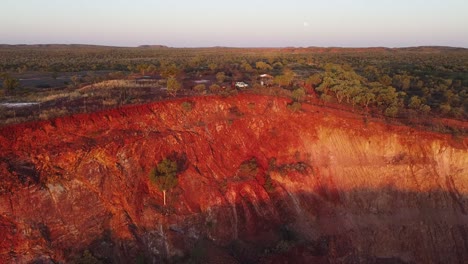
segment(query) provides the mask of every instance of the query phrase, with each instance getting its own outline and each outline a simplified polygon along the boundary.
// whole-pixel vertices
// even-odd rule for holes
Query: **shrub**
[[[204,93],[206,90],[206,85],[204,84],[198,84],[192,89],[195,91],[199,93]]]
[[[12,91],[20,86],[20,83],[18,79],[12,77],[8,74],[6,73],[2,73],[4,74],[0,74],[0,78],[4,79],[3,80],[3,87],[6,91],[8,93]]]
[[[39,114],[39,118],[43,120],[46,120],[69,114],[68,110],[64,107],[60,108],[54,108],[46,110],[44,110]]]
[[[291,95],[292,99],[298,102],[300,102],[304,101],[305,96],[306,94],[303,88],[298,88],[293,91]]]
[[[223,72],[219,72],[216,74],[216,78],[218,82],[219,83],[223,83],[226,78],[225,73]]]
[[[392,105],[392,106],[389,107],[385,109],[384,114],[385,116],[392,117],[396,117],[398,113],[399,110],[397,106]]]
[[[216,93],[220,91],[221,89],[221,87],[220,86],[216,84],[212,84],[209,88],[212,93]]]
[[[446,114],[450,112],[451,110],[451,108],[450,104],[446,103],[445,104],[441,104],[439,107],[440,110],[442,114]]]
[[[429,113],[431,111],[431,107],[429,105],[423,104],[420,106],[420,111],[424,113]]]
[[[256,176],[258,171],[258,167],[257,160],[254,158],[251,159],[246,161],[245,161],[241,164],[238,171],[238,175],[242,177],[254,177]]]
[[[323,93],[320,95],[320,99],[325,102],[329,102],[332,101],[332,97],[330,95]]]
[[[193,108],[193,103],[191,102],[183,102],[181,105],[184,110],[188,112],[192,110]]]
[[[264,187],[267,192],[273,192],[274,190],[274,185],[272,180],[270,176],[271,175],[267,175],[265,180]]]
[[[177,93],[181,88],[182,87],[181,83],[178,82],[176,78],[172,77],[169,77],[167,80],[167,92],[174,97],[175,97]]]
[[[293,102],[292,104],[288,104],[287,108],[294,112],[300,111],[302,108],[302,107],[301,103],[297,102]]]

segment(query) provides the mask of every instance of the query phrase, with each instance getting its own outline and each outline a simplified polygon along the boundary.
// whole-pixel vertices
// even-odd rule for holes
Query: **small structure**
[[[243,82],[236,82],[235,85],[236,88],[247,88],[249,85],[247,83]]]
[[[268,86],[268,87],[272,85],[273,85],[273,81],[274,77],[268,74],[261,74],[258,79],[260,80],[260,84],[263,86]]]

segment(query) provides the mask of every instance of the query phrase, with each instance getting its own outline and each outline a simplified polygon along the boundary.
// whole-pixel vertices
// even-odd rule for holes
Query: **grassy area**
[[[52,45],[10,46],[0,45],[0,70],[3,74],[0,98],[0,124],[9,124],[41,119],[82,112],[91,112],[128,104],[137,104],[175,97],[214,94],[229,96],[242,92],[253,92],[267,95],[292,97],[296,101],[294,110],[300,110],[298,92],[317,103],[333,104],[337,103],[366,114],[382,115],[386,118],[396,118],[412,120],[420,118],[430,121],[432,117],[452,118],[465,121],[468,115],[468,50],[439,47],[427,47],[404,49],[388,49],[382,48],[360,49],[316,48],[260,49],[218,48],[179,49],[156,46],[129,48],[77,45]],[[21,107],[4,104],[14,102],[32,102],[37,104]],[[248,83],[248,87],[234,87],[236,82]],[[261,75],[267,75],[269,79],[262,79]]]

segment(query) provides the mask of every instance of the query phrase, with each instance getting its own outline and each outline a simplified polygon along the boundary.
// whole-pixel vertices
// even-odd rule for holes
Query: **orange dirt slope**
[[[96,258],[104,262],[127,263],[140,259],[181,261],[202,256],[205,262],[242,262],[273,263],[287,259],[302,262],[330,263],[391,261],[395,263],[461,263],[468,259],[468,137],[459,138],[376,122],[366,122],[358,115],[304,104],[302,111],[293,112],[287,108],[288,99],[244,94],[233,97],[197,97],[122,108],[0,128],[0,263],[21,263],[77,260],[86,249]],[[148,180],[149,171],[161,160],[168,157],[179,161],[178,186],[167,192],[168,206],[163,206],[162,192]]]

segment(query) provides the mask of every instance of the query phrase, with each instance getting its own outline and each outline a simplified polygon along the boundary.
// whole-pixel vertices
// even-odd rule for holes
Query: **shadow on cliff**
[[[232,217],[233,209],[236,213],[235,232],[229,221],[213,218],[206,212],[198,212],[189,217],[176,216],[175,201],[167,207],[153,208],[166,216],[165,222],[152,226],[141,227],[137,224],[127,225],[134,238],[122,239],[114,235],[114,230],[106,229],[100,237],[86,245],[80,245],[66,252],[72,261],[80,263],[92,260],[98,263],[304,263],[462,263],[468,259],[468,217],[466,213],[467,196],[445,191],[418,192],[400,191],[390,186],[376,190],[366,189],[354,190],[340,193],[338,197],[328,195],[335,190],[323,190],[311,193],[304,192],[281,195],[279,191],[270,192],[270,202],[259,206],[266,207],[273,206],[275,213],[268,215],[262,208],[246,199],[236,204],[235,209],[226,206],[218,208],[217,215]],[[231,238],[220,239],[224,233],[231,233]]]

